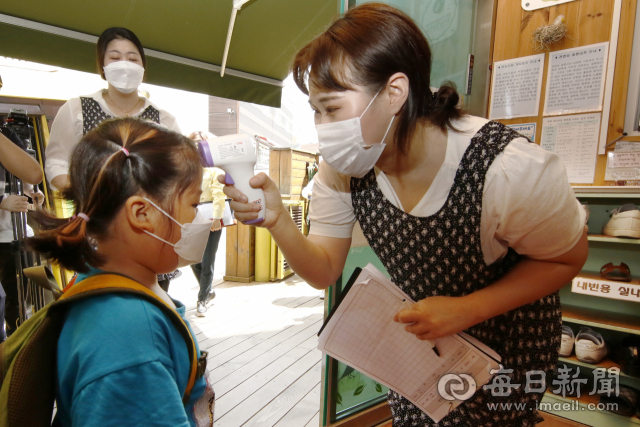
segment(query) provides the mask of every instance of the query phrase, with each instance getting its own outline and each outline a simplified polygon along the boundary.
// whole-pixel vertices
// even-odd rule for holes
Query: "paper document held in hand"
[[[444,393],[439,392],[438,386],[441,378],[447,374],[466,374],[474,379],[476,391],[493,377],[490,371],[499,369],[500,356],[496,352],[467,334],[458,334],[434,340],[441,357],[435,354],[429,342],[419,340],[415,335],[405,331],[406,324],[394,322],[392,317],[403,308],[403,300],[412,300],[370,263],[362,271],[329,319],[320,334],[318,348],[325,353],[359,371],[404,396],[433,419],[438,422],[464,401],[454,400],[453,391],[460,395],[466,394],[462,388],[440,386]]]

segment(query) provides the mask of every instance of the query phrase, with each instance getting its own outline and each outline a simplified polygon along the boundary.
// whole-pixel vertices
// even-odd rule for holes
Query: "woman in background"
[[[175,132],[181,133],[174,116],[153,104],[149,99],[139,96],[138,89],[145,75],[146,59],[143,47],[137,36],[126,28],[114,27],[106,30],[100,36],[97,43],[96,61],[99,73],[108,83],[108,88],[87,96],[82,96],[70,99],[59,110],[53,122],[49,143],[46,149],[45,175],[54,189],[63,190],[68,184],[68,175],[70,156],[75,147],[84,135],[95,128],[105,120],[117,117],[135,117],[152,121]],[[177,276],[177,269],[175,273],[163,274],[158,278],[162,286],[168,288],[169,280]]]

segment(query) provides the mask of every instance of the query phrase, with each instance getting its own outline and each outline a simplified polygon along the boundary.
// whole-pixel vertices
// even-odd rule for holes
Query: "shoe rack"
[[[603,297],[595,291],[588,295],[572,292],[572,283],[560,290],[563,315],[563,323],[571,327],[576,335],[582,326],[587,326],[602,334],[609,349],[609,354],[597,365],[582,362],[577,359],[574,351],[570,357],[560,357],[558,364],[573,367],[579,367],[581,372],[590,376],[592,370],[599,367],[604,368],[619,367],[611,358],[611,353],[617,343],[630,334],[640,335],[640,298],[632,295],[633,299],[622,300]],[[605,281],[599,275],[600,268],[611,261],[618,266],[622,261],[629,266],[633,280],[628,286],[640,290],[640,239],[611,237],[602,235],[602,228],[610,218],[610,211],[626,203],[633,203],[640,207],[640,187],[607,187],[575,187],[574,190],[581,203],[588,205],[590,213],[588,223],[589,256],[579,277],[596,278],[600,281]],[[564,398],[548,391],[543,398],[543,402],[560,404],[565,403],[572,405],[570,410],[548,411],[557,415],[592,426],[623,427],[640,426],[640,419],[636,416],[628,417],[605,411],[589,410],[589,405],[598,404],[599,396],[589,394],[593,387],[588,388],[587,393],[579,398]],[[620,385],[625,385],[640,391],[640,378],[633,377],[620,372]],[[612,288],[622,282],[609,281]]]

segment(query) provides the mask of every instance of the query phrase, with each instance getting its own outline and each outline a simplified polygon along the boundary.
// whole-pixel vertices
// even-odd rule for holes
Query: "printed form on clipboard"
[[[433,419],[438,422],[454,409],[465,402],[458,400],[447,400],[438,391],[439,380],[446,374],[468,374],[475,380],[476,391],[492,378],[491,370],[498,370],[501,358],[496,352],[469,335],[462,333],[442,338],[434,341],[441,356],[436,355],[429,342],[418,340],[415,335],[404,331],[406,324],[394,322],[392,317],[405,307],[405,301],[414,302],[372,265],[368,264],[360,273],[337,306],[327,319],[319,335],[319,350],[350,366],[404,396]]]

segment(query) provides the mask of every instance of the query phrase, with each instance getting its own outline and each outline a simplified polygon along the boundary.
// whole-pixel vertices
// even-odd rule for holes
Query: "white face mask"
[[[378,92],[374,97],[360,116],[355,118],[327,124],[316,125],[318,136],[320,153],[325,161],[338,172],[351,176],[361,178],[372,169],[382,153],[386,145],[384,142],[395,117],[394,115],[380,144],[365,145],[362,133],[361,119],[380,92]]]
[[[212,222],[211,220],[206,220],[200,212],[198,211],[192,223],[181,224],[149,199],[145,197],[145,200],[149,201],[152,205],[165,215],[178,224],[181,228],[181,236],[177,243],[173,244],[145,230],[144,232],[169,245],[173,246],[176,253],[180,258],[178,267],[183,267],[188,265],[201,263],[207,243]]]
[[[121,61],[113,62],[107,65],[103,68],[106,80],[119,91],[123,93],[132,93],[138,88],[142,81],[145,71],[143,67],[130,61],[123,60]]]

